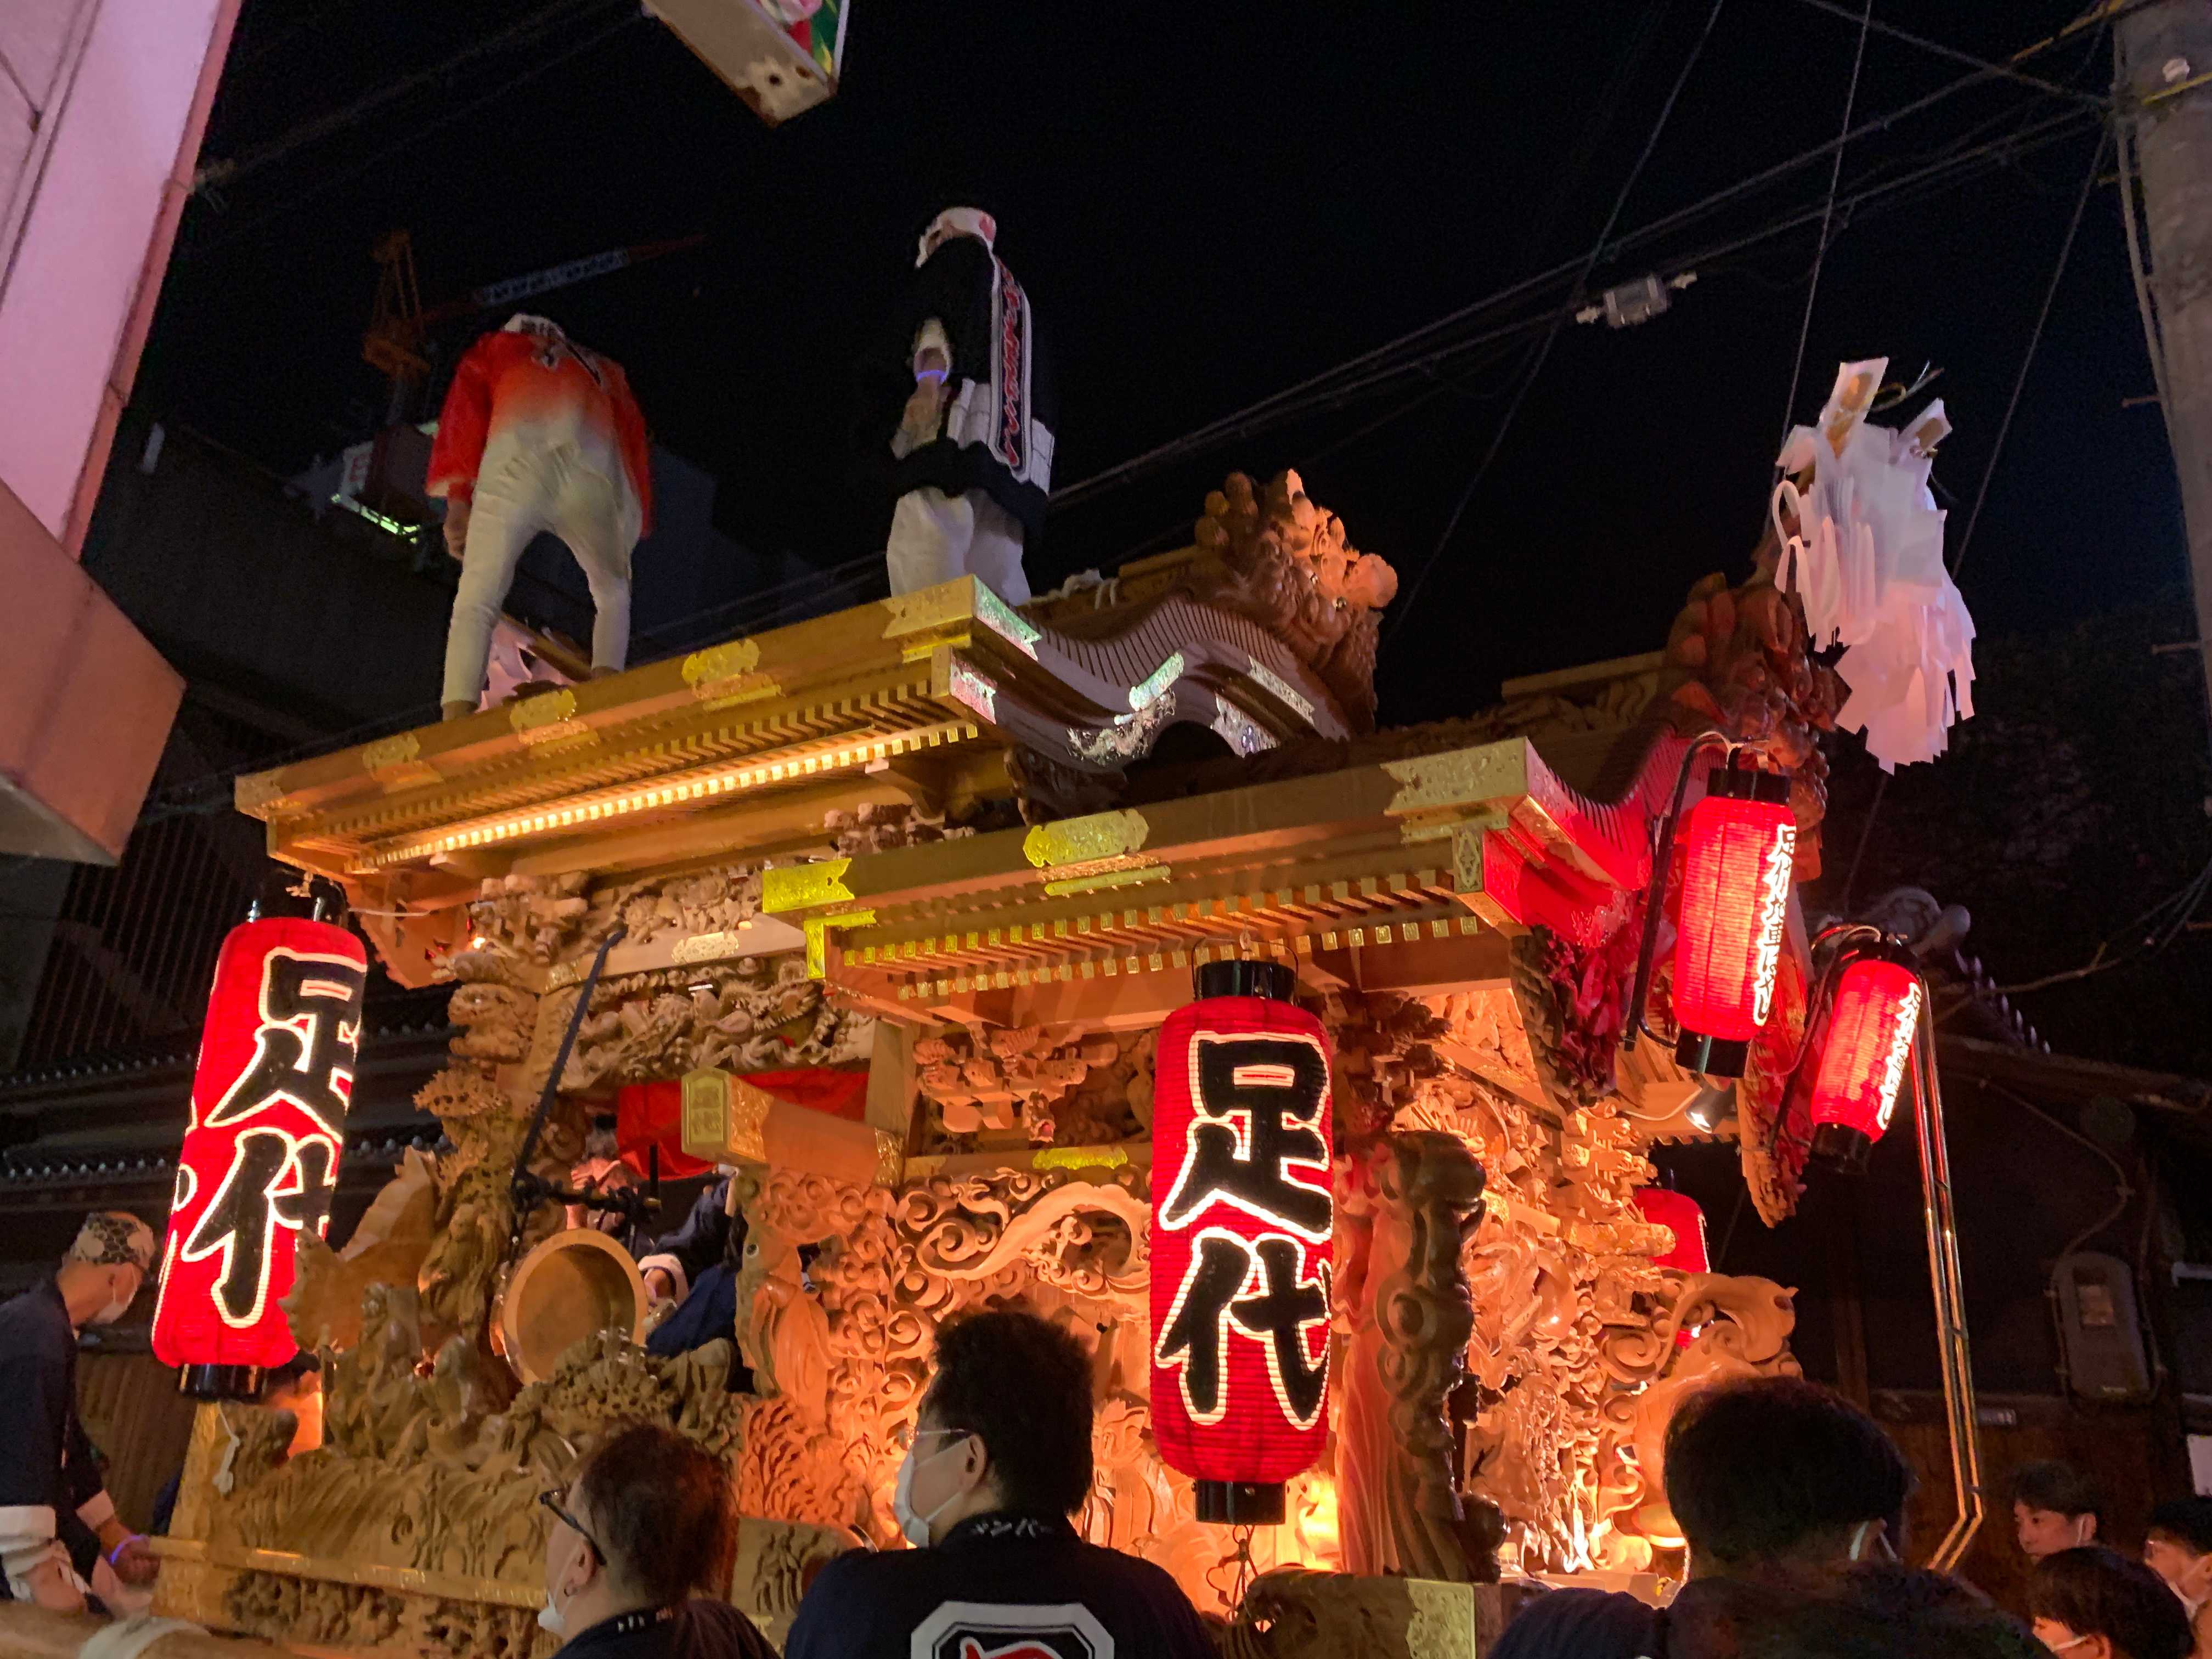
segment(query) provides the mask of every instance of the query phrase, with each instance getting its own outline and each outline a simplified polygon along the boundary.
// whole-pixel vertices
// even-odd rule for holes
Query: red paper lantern
[[[1914,969],[1887,956],[1863,955],[1848,961],[1838,975],[1810,1099],[1810,1116],[1814,1127],[1813,1152],[1824,1159],[1849,1168],[1863,1165],[1873,1146],[1888,1128],[1908,1066],[1925,993]]]
[[[1669,1250],[1653,1258],[1655,1265],[1690,1273],[1705,1273],[1711,1271],[1706,1220],[1701,1207],[1689,1195],[1662,1188],[1648,1188],[1637,1189],[1632,1195],[1645,1221],[1666,1226],[1671,1231],[1675,1243]],[[1678,1329],[1674,1340],[1679,1347],[1688,1347],[1692,1340],[1693,1332]]]
[[[293,1286],[295,1241],[302,1230],[326,1231],[353,1085],[368,963],[362,944],[345,928],[300,917],[252,921],[233,930],[222,945],[211,991],[172,1207],[152,1343],[158,1358],[181,1370],[185,1390],[206,1395],[252,1394],[262,1370],[287,1361],[299,1349],[278,1302]]]
[[[1156,1067],[1152,1248],[1152,1421],[1162,1458],[1197,1481],[1200,1520],[1270,1525],[1284,1519],[1283,1482],[1315,1463],[1326,1441],[1333,1206],[1329,1051],[1320,1022],[1288,1001],[1293,976],[1278,963],[1225,962],[1199,969],[1200,1000],[1172,1013],[1161,1028]]]
[[[1680,1032],[1676,1059],[1692,1070],[1723,1078],[1742,1075],[1750,1040],[1765,1024],[1771,1006],[1786,925],[1796,835],[1785,775],[1744,769],[1716,768],[1710,775],[1708,794],[1686,815],[1681,833],[1686,847],[1674,963],[1673,1000]]]

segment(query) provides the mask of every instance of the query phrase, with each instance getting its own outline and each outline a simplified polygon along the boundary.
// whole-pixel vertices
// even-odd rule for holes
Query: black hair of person
[[[738,1543],[735,1494],[726,1464],[690,1439],[665,1425],[641,1423],[621,1429],[586,1456],[574,1480],[572,1496],[617,1582],[659,1607],[679,1604],[696,1591],[716,1596],[726,1595]]]
[[[1696,1557],[1730,1565],[1788,1559],[1840,1529],[1877,1520],[1887,1522],[1895,1546],[1914,1476],[1895,1443],[1871,1419],[1832,1392],[1797,1377],[1761,1376],[1735,1380],[1692,1395],[1678,1409],[1665,1435],[1665,1481],[1668,1500]]]
[[[2192,1497],[2167,1501],[2154,1507],[2149,1516],[2146,1529],[2149,1534],[2166,1537],[2200,1555],[2212,1554],[2212,1498]]]
[[[2025,1463],[2014,1471],[2008,1488],[2013,1501],[2033,1510],[2047,1511],[2073,1519],[2087,1514],[2097,1517],[2101,1528],[2104,1514],[2102,1493],[2093,1479],[2066,1462],[2049,1460]]]
[[[966,1431],[981,1439],[989,1456],[989,1471],[1007,1510],[1022,1514],[1066,1516],[1082,1506],[1093,1480],[1091,1361],[1080,1343],[1059,1328],[1030,1314],[1010,1310],[977,1313],[946,1324],[937,1336],[934,1374],[922,1406],[929,1426]]]
[[[2057,1552],[2039,1562],[2029,1581],[2029,1608],[2033,1617],[2056,1620],[2077,1636],[2105,1636],[2122,1659],[2185,1659],[2194,1645],[2189,1620],[2182,1604],[2168,1585],[2150,1568],[2106,1548],[2091,1546]]]

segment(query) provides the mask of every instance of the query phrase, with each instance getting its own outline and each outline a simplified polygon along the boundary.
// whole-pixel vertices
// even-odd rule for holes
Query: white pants
[[[1009,604],[1024,605],[1032,597],[1023,569],[1024,532],[1022,525],[980,488],[953,496],[933,487],[912,490],[898,499],[885,551],[891,593],[902,595],[972,574]]]
[[[585,574],[595,608],[592,644],[593,669],[619,670],[625,665],[629,629],[631,556],[639,532],[637,504],[624,483],[586,462],[573,447],[563,445],[549,449],[512,452],[500,458],[489,451],[475,490],[446,653],[442,702],[477,702],[483,687],[491,636],[521,556],[536,534],[550,531],[568,546]]]

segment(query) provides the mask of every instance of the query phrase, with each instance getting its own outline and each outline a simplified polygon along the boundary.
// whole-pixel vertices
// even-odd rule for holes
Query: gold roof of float
[[[825,811],[896,801],[960,811],[990,798],[1018,798],[1041,816],[1059,794],[1112,781],[1174,721],[1206,726],[1239,754],[1301,737],[1346,735],[1348,720],[1323,680],[1247,618],[1200,605],[1166,584],[1200,556],[1193,550],[1158,560],[1110,607],[1082,601],[1041,607],[1034,622],[970,578],[817,618],[238,780],[238,807],[266,823],[274,857],[356,884],[422,898],[489,876],[637,870],[750,852],[769,854],[816,841]],[[1015,749],[1032,756],[1028,778],[1010,777],[1006,756]]]

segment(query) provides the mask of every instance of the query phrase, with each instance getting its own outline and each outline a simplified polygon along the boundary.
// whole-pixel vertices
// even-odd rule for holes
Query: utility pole
[[[2207,681],[2208,715],[2212,715],[2212,6],[2204,0],[2166,0],[2121,16],[2116,26],[2116,110],[2131,265],[2136,276],[2158,392],[2179,479],[2197,624],[2196,645]],[[2138,227],[2130,171],[2141,179],[2141,223]]]

